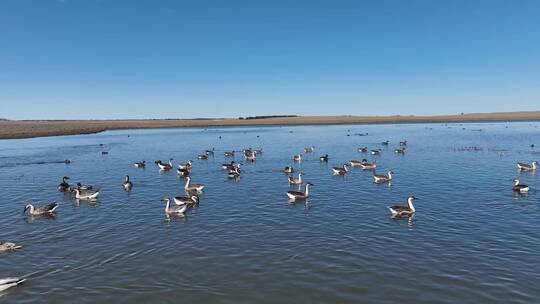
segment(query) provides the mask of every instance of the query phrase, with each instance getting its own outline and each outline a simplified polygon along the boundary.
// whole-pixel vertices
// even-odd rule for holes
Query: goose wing
[[[295,191],[289,191],[286,193],[288,193],[295,196],[304,196],[304,193],[303,192]]]
[[[399,212],[410,211],[412,210],[407,206],[399,205],[393,205],[395,206],[390,206],[389,208],[399,213]]]
[[[43,213],[51,212],[55,210],[58,206],[58,203],[54,202],[52,203],[38,207],[36,209],[38,212]]]

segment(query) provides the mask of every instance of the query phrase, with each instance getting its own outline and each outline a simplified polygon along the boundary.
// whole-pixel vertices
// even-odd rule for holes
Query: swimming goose
[[[284,172],[288,174],[290,174],[294,172],[294,171],[293,167],[289,166],[287,166],[284,168]]]
[[[304,192],[294,191],[289,191],[288,190],[287,195],[291,201],[297,201],[306,200],[309,196],[309,186],[312,186],[313,184],[309,182],[305,184],[304,188]]]
[[[187,180],[184,189],[189,192],[195,191],[198,192],[202,192],[205,186],[202,184],[191,184],[191,177],[187,177]]]
[[[234,169],[229,170],[228,174],[228,178],[233,179],[239,178],[240,176],[240,171],[239,167],[234,167]]]
[[[412,195],[408,197],[407,201],[407,205],[403,206],[404,205],[398,205],[390,206],[388,207],[391,213],[392,213],[392,217],[407,217],[412,216],[415,212],[415,208],[413,204],[413,201],[417,199],[413,196]]]
[[[97,199],[100,193],[99,191],[91,190],[85,190],[76,189],[72,190],[76,193],[75,197],[77,198],[75,199],[86,200],[92,200]]]
[[[224,156],[227,157],[234,157],[235,150],[234,152],[234,150],[232,151],[228,151],[224,152]]]
[[[347,164],[345,164],[341,167],[334,167],[332,168],[334,176],[335,175],[346,175],[348,171]]]
[[[392,180],[393,176],[393,171],[389,170],[391,171],[388,171],[387,175],[379,175],[374,172],[376,171],[373,171],[373,176],[375,184],[376,183],[380,183],[389,182]]]
[[[377,165],[377,161],[375,159],[372,163],[368,163],[366,159],[363,159],[360,165],[363,170],[371,170],[375,169]]]
[[[135,162],[134,165],[135,167],[140,168],[145,168],[146,164],[145,166],[145,161],[141,161],[143,162]]]
[[[169,159],[168,163],[164,163],[160,160],[159,159],[156,163],[160,169],[160,170],[167,171],[172,169],[173,167],[172,159],[173,158]]]
[[[368,151],[368,147],[360,147],[359,149],[358,147],[358,152],[365,153],[369,152]]]
[[[256,155],[258,155],[254,152],[250,150],[247,150],[244,155],[246,160],[254,162],[256,159]]]
[[[371,149],[371,154],[374,155],[380,155],[381,151],[380,149],[373,149],[372,151]]]
[[[186,177],[190,176],[191,170],[186,169],[182,169],[178,168],[177,170],[177,174],[181,176],[182,177]]]
[[[182,215],[184,214],[188,206],[187,204],[177,205],[171,206],[169,197],[163,197],[162,200],[166,202],[165,211],[166,214],[169,214]]]
[[[381,143],[383,145],[389,145],[389,140],[387,140]]]
[[[305,147],[304,150],[305,153],[310,153],[314,152],[315,148],[314,146],[309,146],[311,147]]]
[[[522,163],[518,162],[517,165],[518,169],[522,171],[531,171],[536,170],[538,166],[538,162],[537,161],[533,161],[531,164],[531,165],[524,163]]]
[[[304,175],[301,171],[298,175],[298,179],[295,179],[290,176],[288,176],[288,180],[289,184],[294,185],[301,185],[302,183],[302,176]]]
[[[0,292],[12,287],[16,286],[24,282],[26,280],[24,279],[23,279],[15,277],[7,277],[9,278],[4,278],[0,279]]]
[[[206,150],[205,153],[207,155],[214,155],[214,153],[215,149],[213,148],[210,150]]]
[[[52,203],[37,207],[35,207],[31,204],[30,203],[26,205],[23,211],[23,213],[29,210],[29,214],[34,216],[45,215],[53,215],[56,209],[59,205],[58,203],[54,202]]]
[[[367,160],[363,159],[362,161],[356,160],[350,160],[349,163],[351,167],[359,167],[363,165],[361,164],[366,164],[367,162]]]
[[[0,242],[0,252],[13,251],[22,248],[22,246],[16,244],[11,242]]]
[[[301,154],[298,154],[293,156],[293,160],[299,162],[303,159],[302,158]]]
[[[125,182],[124,180],[123,186],[125,190],[126,191],[130,191],[132,189],[133,185],[131,181],[130,180],[129,174],[125,176]]]
[[[208,155],[206,154],[200,154],[202,155],[198,155],[197,158],[200,160],[206,160],[208,159]]]
[[[178,165],[178,169],[185,170],[191,170],[192,166],[192,161],[190,160],[183,164],[180,164]]]
[[[407,140],[402,140],[404,141],[400,141],[400,146],[404,146],[407,145]]]
[[[61,183],[59,184],[58,189],[59,191],[64,192],[68,190],[69,190],[70,186],[68,182],[69,178],[70,177],[64,176]]]
[[[397,154],[405,154],[405,147],[401,148],[397,148],[393,151]]]
[[[195,195],[191,195],[193,196],[177,196],[173,198],[176,205],[180,205],[178,206],[185,205],[195,205],[199,203],[199,197]]]
[[[326,155],[320,157],[320,161],[323,162],[328,162],[329,158],[327,153]]]
[[[521,184],[519,179],[514,179],[514,185],[512,189],[514,190],[512,191],[523,193],[527,193],[530,189],[528,185],[522,184]]]
[[[240,166],[240,164],[238,164],[234,161],[232,161],[229,163],[222,164],[222,169],[225,170],[231,170],[235,169],[235,168]]]

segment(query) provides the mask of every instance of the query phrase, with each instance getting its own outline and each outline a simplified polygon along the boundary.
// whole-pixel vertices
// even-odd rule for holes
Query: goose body
[[[314,152],[315,148],[314,146],[309,146],[311,147],[305,147],[304,150],[305,153],[310,153]]]
[[[125,176],[125,182],[124,180],[123,186],[125,190],[126,191],[130,191],[132,189],[133,185],[131,181],[130,180],[129,174]]]
[[[298,154],[293,156],[293,160],[299,162],[303,159],[302,158],[301,154]]]
[[[372,151],[371,149],[371,154],[374,155],[380,155],[381,151],[380,149],[373,149]]]
[[[400,141],[400,146],[406,146],[407,144],[407,140],[402,140],[404,141]]]
[[[351,167],[358,167],[363,166],[361,165],[367,163],[367,162],[365,159],[361,161],[357,160],[350,160],[349,163]]]
[[[240,169],[238,167],[234,167],[236,168],[229,170],[228,174],[228,178],[233,179],[239,178],[240,176]]]
[[[388,207],[392,215],[392,217],[407,217],[412,216],[415,212],[415,208],[413,204],[413,202],[416,198],[413,196],[409,196],[407,200],[407,205],[398,205],[390,206]]]
[[[537,169],[538,167],[538,163],[537,161],[533,161],[530,165],[525,163],[522,163],[518,162],[517,165],[518,169],[522,171],[532,171]]]
[[[328,154],[325,155],[320,157],[320,161],[323,162],[328,162],[329,158]]]
[[[169,197],[165,197],[161,200],[166,202],[165,211],[166,214],[173,215],[183,215],[185,212],[188,206],[188,204],[177,205],[173,205],[171,206]]]
[[[365,153],[369,152],[368,151],[368,147],[360,147],[359,149],[358,147],[358,152]]]
[[[405,147],[401,148],[398,148],[393,151],[397,154],[405,154]]]
[[[7,277],[9,278],[4,278],[0,279],[0,292],[12,287],[16,286],[23,283],[26,280],[24,279],[23,279],[15,277]]]
[[[74,189],[73,191],[77,194],[75,195],[76,199],[87,200],[92,200],[97,199],[100,193],[99,191],[91,190],[86,190]]]
[[[202,192],[205,186],[202,184],[191,184],[191,177],[187,177],[187,180],[184,189],[189,192],[191,191]]]
[[[254,162],[256,159],[256,155],[258,155],[254,152],[250,150],[246,150],[246,152],[244,152],[244,155],[246,160]]]
[[[288,175],[288,180],[289,184],[294,185],[301,185],[302,183],[302,177],[304,174],[300,172],[297,179],[292,178],[289,176]]]
[[[22,248],[22,246],[16,244],[11,242],[0,242],[0,252],[14,251],[15,250]]]
[[[70,186],[68,182],[69,178],[70,177],[64,176],[61,183],[59,184],[58,189],[59,191],[64,192],[68,190],[69,190]]]
[[[202,155],[198,155],[197,158],[200,160],[206,160],[208,159],[208,155],[206,154],[200,154]]]
[[[215,149],[213,148],[210,149],[205,151],[205,154],[208,155],[214,155],[214,153]]]
[[[385,141],[380,144],[385,145],[387,145],[385,146],[389,145],[389,141],[387,140]]]
[[[226,151],[225,153],[224,151],[224,156],[227,157],[234,157],[234,155],[235,151]]]
[[[172,159],[169,159],[168,163],[164,163],[161,161],[160,160],[156,162],[160,170],[167,171],[172,169],[173,168]]]
[[[225,170],[233,170],[238,167],[241,166],[233,161],[232,161],[229,163],[222,164],[222,169]]]
[[[515,179],[514,182],[513,191],[521,193],[528,193],[530,189],[528,185],[522,184],[520,183],[519,179]]]
[[[27,204],[25,207],[23,212],[25,212],[28,210],[29,214],[33,216],[48,215],[53,215],[59,204],[55,202],[48,204],[36,207],[35,207],[31,204]]]
[[[377,161],[376,160],[371,163],[367,162],[367,160],[365,159],[363,159],[360,165],[360,167],[364,170],[373,170],[375,169],[377,165]]]
[[[145,161],[141,161],[143,162],[135,162],[134,165],[135,167],[140,168],[145,168],[146,164]]]
[[[288,174],[293,173],[294,171],[293,167],[289,166],[288,166],[284,168],[284,172]]]
[[[178,168],[177,170],[177,174],[183,177],[187,177],[191,175],[190,174],[191,171],[187,169],[182,169]]]
[[[195,195],[191,195],[193,196],[177,196],[173,198],[176,205],[180,206],[183,205],[191,205],[198,204],[199,202],[199,197]]]
[[[295,201],[301,201],[306,200],[309,196],[309,186],[313,185],[314,184],[307,182],[304,187],[304,192],[296,191],[288,191],[287,194],[290,200]]]
[[[332,168],[334,176],[335,175],[346,175],[348,173],[348,169],[346,164],[345,164],[341,167],[334,167]]]
[[[179,164],[178,167],[178,169],[185,170],[191,170],[192,166],[192,162],[191,161],[187,161],[187,162],[183,164]]]
[[[393,177],[393,173],[392,171],[388,171],[387,175],[379,175],[374,172],[373,173],[374,182],[376,183],[380,183],[389,182],[391,181]]]

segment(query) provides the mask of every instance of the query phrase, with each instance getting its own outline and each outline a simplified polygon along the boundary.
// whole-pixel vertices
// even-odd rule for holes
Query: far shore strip
[[[4,120],[0,122],[0,139],[14,139],[66,135],[89,134],[112,130],[141,129],[170,128],[216,127],[243,126],[281,126],[304,125],[371,124],[396,124],[419,123],[454,123],[477,122],[502,122],[525,121],[540,121],[540,111],[529,112],[483,113],[455,115],[427,116],[308,116],[286,117],[276,117],[256,119],[178,119],[136,120],[77,120],[55,121],[51,120],[17,121]]]

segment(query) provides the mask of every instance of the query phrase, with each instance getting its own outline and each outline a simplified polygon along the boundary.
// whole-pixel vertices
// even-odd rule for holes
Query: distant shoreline
[[[307,116],[275,117],[253,119],[158,119],[136,120],[28,120],[20,121],[0,120],[0,139],[16,139],[40,137],[68,135],[91,134],[111,130],[144,129],[175,128],[211,127],[248,126],[285,126],[302,125],[377,124],[437,123],[501,122],[532,121],[540,121],[540,111],[532,112],[473,113],[473,114],[429,116]]]

